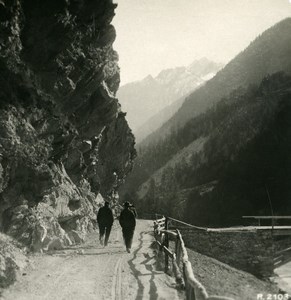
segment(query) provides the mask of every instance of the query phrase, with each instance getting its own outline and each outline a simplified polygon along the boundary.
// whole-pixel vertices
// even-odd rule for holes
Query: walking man
[[[105,202],[104,206],[99,209],[97,216],[97,220],[99,228],[99,236],[100,244],[106,246],[107,246],[111,230],[112,225],[114,220],[112,211],[109,206],[109,202],[105,201]],[[103,243],[103,238],[105,234],[105,239]]]
[[[126,201],[124,204],[124,208],[121,213],[120,216],[119,221],[122,228],[123,237],[124,239],[127,252],[130,253],[131,249],[132,241],[136,224],[136,215],[135,210],[131,204],[130,206],[130,203]]]

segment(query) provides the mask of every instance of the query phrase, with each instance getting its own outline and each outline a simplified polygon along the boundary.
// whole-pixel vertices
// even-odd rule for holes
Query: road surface
[[[279,276],[278,277],[274,277],[274,281],[278,283],[278,286],[290,296],[291,299],[291,262],[289,262],[285,264],[274,270],[274,273]]]
[[[23,273],[17,282],[3,293],[1,299],[12,300],[65,299],[91,300],[102,299],[106,300],[155,299],[181,299],[175,287],[175,282],[173,278],[156,269],[156,263],[154,251],[151,245],[153,241],[151,221],[138,220],[134,238],[132,253],[127,253],[123,244],[120,227],[116,225],[112,232],[108,246],[104,248],[98,243],[98,234],[91,235],[86,243],[77,247],[72,247],[49,254],[33,255],[30,259],[32,263]]]

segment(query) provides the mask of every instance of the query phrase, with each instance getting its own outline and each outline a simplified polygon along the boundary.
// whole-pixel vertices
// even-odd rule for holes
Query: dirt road
[[[274,271],[277,276],[278,277],[274,277],[274,281],[278,283],[279,287],[287,293],[290,297],[291,299],[291,262],[289,262],[285,264],[274,270]]]
[[[180,299],[175,287],[174,279],[165,274],[161,271],[157,271],[155,267],[155,256],[153,250],[150,246],[153,241],[151,233],[151,222],[138,220],[134,240],[132,253],[128,254],[125,250],[122,240],[121,229],[116,225],[112,232],[109,244],[106,248],[101,247],[98,241],[98,235],[91,235],[88,240],[84,245],[67,249],[49,254],[35,255],[31,257],[31,264],[16,283],[3,293],[2,299],[10,300],[67,299],[73,300],[74,299],[82,300],[99,299],[113,300],[132,299]]]

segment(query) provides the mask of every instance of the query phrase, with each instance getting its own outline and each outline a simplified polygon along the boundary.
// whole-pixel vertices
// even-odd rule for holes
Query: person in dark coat
[[[123,237],[124,239],[127,252],[130,253],[131,249],[134,232],[136,224],[136,212],[134,208],[130,203],[126,201],[124,204],[124,208],[121,213],[119,219],[120,224],[122,228]]]
[[[99,236],[100,244],[102,245],[107,246],[111,230],[111,229],[114,219],[112,211],[109,206],[109,202],[106,201],[103,207],[100,208],[97,215],[97,220],[99,228]],[[103,238],[105,234],[105,239],[103,244]]]

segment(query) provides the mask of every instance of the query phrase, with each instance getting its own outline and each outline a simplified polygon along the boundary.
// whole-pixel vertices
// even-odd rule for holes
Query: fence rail
[[[232,298],[220,296],[209,296],[205,287],[198,281],[194,275],[191,263],[189,260],[187,250],[184,243],[181,233],[178,229],[173,230],[169,230],[169,223],[171,220],[177,222],[187,225],[189,225],[181,221],[174,219],[162,216],[158,219],[157,216],[154,222],[154,234],[156,242],[159,247],[159,249],[163,251],[165,255],[165,272],[168,272],[169,268],[169,259],[171,259],[172,267],[173,272],[177,283],[181,288],[185,290],[186,298],[188,300],[233,300]],[[169,242],[170,236],[175,242],[175,250],[171,251],[169,248]],[[180,265],[182,261],[182,272],[180,269]]]

